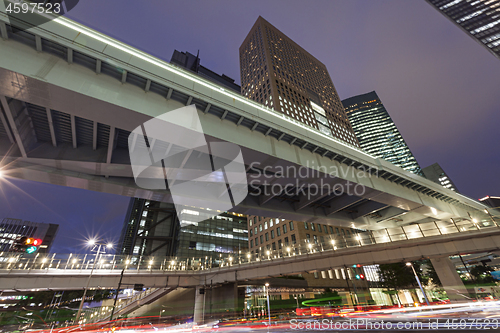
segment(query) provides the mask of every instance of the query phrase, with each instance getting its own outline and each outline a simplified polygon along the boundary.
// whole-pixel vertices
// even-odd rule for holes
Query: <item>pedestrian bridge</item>
[[[128,151],[128,137],[132,130],[154,117],[187,105],[195,105],[206,136],[210,140],[231,142],[240,146],[245,160],[250,194],[232,210],[238,213],[346,226],[372,230],[380,230],[418,223],[448,223],[452,218],[456,222],[473,219],[482,222],[490,219],[486,206],[366,153],[359,149],[321,133],[282,114],[223,88],[194,74],[63,17],[26,30],[17,29],[27,23],[0,13],[0,144],[1,170],[6,180],[10,177],[167,202],[173,202],[169,190],[151,190],[139,188],[134,182]],[[306,170],[299,178],[286,170]],[[318,192],[318,186],[328,185],[327,190]],[[335,186],[342,191],[331,191]]]
[[[216,254],[212,257],[196,258],[166,258],[102,255],[80,255],[38,254],[31,258],[23,257],[15,253],[2,253],[0,257],[0,285],[4,291],[60,289],[81,289],[85,287],[91,274],[89,287],[94,288],[116,288],[123,270],[123,285],[140,283],[149,288],[173,288],[246,281],[314,271],[333,277],[332,270],[359,264],[363,266],[367,265],[417,260],[424,258],[444,258],[449,261],[448,256],[460,254],[493,251],[500,251],[500,229],[494,220],[489,223],[477,223],[466,221],[458,223],[429,223],[382,230],[361,232],[351,237],[333,237],[324,243],[291,244],[275,251],[268,251],[259,255],[248,253],[225,255]],[[441,267],[435,267],[439,275]]]

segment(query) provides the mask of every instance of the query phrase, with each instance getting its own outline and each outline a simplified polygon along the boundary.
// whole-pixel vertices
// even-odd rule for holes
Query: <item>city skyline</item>
[[[499,82],[500,64],[486,52],[427,4],[415,4],[396,5],[394,11],[411,8],[420,14],[425,13],[430,20],[424,28],[429,35],[436,25],[444,30],[432,31],[439,36],[425,42],[437,48],[427,54],[411,55],[413,49],[405,50],[408,45],[392,28],[398,22],[395,16],[388,26],[376,27],[389,34],[379,38],[377,42],[382,43],[391,37],[403,44],[394,46],[384,51],[374,49],[370,57],[361,57],[359,47],[348,43],[348,34],[344,37],[330,30],[331,26],[325,23],[323,30],[316,28],[325,22],[324,13],[310,29],[315,35],[322,34],[344,39],[342,43],[335,45],[319,42],[308,33],[298,30],[280,14],[276,4],[263,16],[303,47],[322,60],[328,52],[317,47],[325,47],[336,60],[325,62],[342,99],[375,89],[384,101],[405,138],[421,165],[428,165],[437,161],[449,172],[463,193],[476,199],[487,194],[495,194],[499,181],[488,176],[488,170],[493,170],[499,158],[494,149],[495,136],[494,125],[499,116],[494,113],[499,103],[493,88],[485,89],[487,81],[493,86]],[[241,21],[231,18],[231,23],[239,22],[230,35],[213,22],[204,20],[194,26],[206,24],[207,30],[198,34],[189,27],[181,37],[166,35],[168,47],[195,52],[197,48],[202,49],[200,55],[208,68],[239,80],[238,47],[260,12],[247,4],[248,15]],[[70,17],[144,50],[168,59],[172,52],[166,52],[153,38],[140,39],[137,32],[145,33],[139,26],[134,34],[124,26],[123,17],[131,17],[132,11],[121,12],[119,18],[111,16],[109,22],[102,21],[102,14],[112,12],[112,5],[102,3],[103,11],[97,14],[91,0],[81,4],[70,13]],[[106,199],[112,207],[120,207],[119,203],[128,199],[91,192],[78,194],[74,197],[86,197],[81,202],[97,208]],[[339,18],[345,24],[349,23],[348,17],[353,17],[355,6],[336,1],[331,5],[324,2],[325,7],[338,6],[340,12],[348,14]],[[7,216],[43,222],[50,222],[44,215],[49,213],[33,213],[40,215],[41,219],[14,215],[11,209],[5,213],[7,205],[3,203],[0,207],[3,217]],[[362,13],[365,19],[372,8],[376,14],[381,15],[381,11],[394,1],[379,2],[380,6],[366,5]],[[299,18],[301,3],[295,3],[297,11],[292,17],[302,23],[314,23],[310,17]],[[208,35],[219,33],[219,38],[209,49],[204,40]],[[351,70],[360,66],[359,72],[365,71],[366,76],[343,74],[342,67]],[[459,69],[463,71],[463,75],[474,83],[463,82],[448,73],[455,73]],[[418,26],[415,18],[410,18],[403,23],[403,33],[410,25],[413,29]],[[447,36],[447,48],[433,44],[443,35]],[[353,49],[350,60],[341,56],[346,46]],[[224,15],[236,6],[226,3],[227,7],[219,15]],[[57,192],[68,193],[80,190],[53,188]],[[494,67],[478,66],[476,58]],[[150,11],[152,16],[158,15],[145,5],[140,11]],[[399,72],[397,77],[408,86],[393,78],[392,71]],[[391,57],[396,50],[404,61]],[[421,89],[413,91],[415,77]],[[444,69],[436,64],[446,58],[449,63],[443,63]],[[164,21],[152,19],[154,25]],[[452,58],[459,49],[465,51]],[[17,209],[20,215],[30,214]],[[382,54],[389,59],[381,61]],[[421,37],[417,41],[422,43],[425,38]],[[411,67],[408,59],[415,61]],[[23,181],[13,180],[16,185]],[[69,212],[63,214],[75,214],[74,210]],[[422,101],[417,104],[411,102],[416,100]],[[106,220],[119,219],[114,216]],[[366,33],[368,29],[359,29]],[[131,2],[124,2],[132,7]],[[64,233],[62,228],[59,237]],[[439,98],[443,94],[446,98]]]

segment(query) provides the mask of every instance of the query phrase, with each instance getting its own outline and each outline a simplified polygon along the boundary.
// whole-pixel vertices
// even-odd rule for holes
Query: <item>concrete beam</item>
[[[121,82],[122,84],[126,83],[128,72],[125,70],[123,70],[122,73]]]
[[[111,163],[112,155],[114,147],[115,139],[115,127],[111,126],[110,129],[108,144],[107,156],[106,163],[109,164]]]
[[[57,144],[54,127],[53,123],[52,114],[50,108],[46,107],[46,111],[49,128],[51,136],[52,145],[56,148]]]
[[[7,120],[8,120],[10,127],[13,132],[15,139],[22,156],[26,158],[27,157],[26,150],[24,146],[23,142],[14,118],[9,104],[7,101],[6,97],[0,95],[0,102],[6,115]]]
[[[204,111],[204,112],[206,115],[209,111],[211,107],[211,105],[212,104],[208,103]]]
[[[329,204],[330,207],[324,209],[327,216],[338,212],[362,200],[362,199],[356,196],[345,194],[341,196],[333,199]]]
[[[9,128],[7,119],[5,117],[3,112],[2,111],[3,109],[1,105],[2,105],[0,102],[0,119],[9,139],[10,143],[14,143],[14,138]]]
[[[0,35],[2,39],[6,40],[8,39],[8,35],[5,22],[1,21],[0,22]]]
[[[96,150],[97,146],[97,141],[98,127],[98,123],[95,121],[93,121],[93,150]]]
[[[73,62],[73,49],[69,48],[67,50],[67,62],[70,64],[74,63]]]
[[[173,91],[173,90],[174,89],[170,88],[167,93],[166,98],[166,99],[170,99],[172,95]]]
[[[147,79],[145,89],[144,87],[145,92],[148,92],[150,89],[151,84],[151,80],[149,79]]]
[[[101,72],[102,61],[99,59],[97,59],[96,62],[96,66],[95,70],[96,74],[100,74]]]
[[[44,51],[42,49],[42,41],[41,36],[37,35],[35,35],[36,50],[39,52],[40,52]]]
[[[77,144],[76,127],[76,120],[74,115],[70,115],[71,124],[71,128],[72,140],[73,148],[77,148]]]
[[[469,293],[463,282],[458,274],[455,266],[449,258],[448,256],[444,257],[436,258],[431,258],[431,262],[451,302],[462,302],[471,300]]]

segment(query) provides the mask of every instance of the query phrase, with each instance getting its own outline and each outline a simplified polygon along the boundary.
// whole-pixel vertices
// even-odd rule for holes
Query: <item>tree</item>
[[[475,279],[476,283],[494,283],[495,279],[491,276],[490,272],[494,270],[489,267],[490,266],[477,265],[479,266],[475,266],[470,269],[470,273]]]
[[[379,265],[379,274],[382,286],[387,289],[387,293],[390,295],[396,295],[398,302],[400,303],[399,297],[397,295],[397,290],[415,286],[416,283],[411,267],[407,267],[405,263],[394,263],[392,264],[383,264]]]
[[[420,260],[413,262],[416,271],[419,278],[423,284],[423,285],[427,285],[431,283],[441,288],[442,284],[429,258],[424,260]]]

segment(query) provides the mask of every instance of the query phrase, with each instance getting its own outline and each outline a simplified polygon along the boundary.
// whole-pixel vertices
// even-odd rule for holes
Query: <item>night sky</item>
[[[422,168],[438,161],[462,193],[476,199],[488,195],[500,195],[500,179],[498,175],[500,131],[500,61],[436,10],[424,1],[379,0],[245,1],[88,0],[81,0],[78,6],[69,13],[68,17],[165,60],[169,61],[174,49],[195,53],[200,50],[201,64],[220,74],[224,73],[240,82],[238,49],[259,14],[326,65],[341,99],[375,90],[381,99]],[[11,217],[43,222],[59,223],[61,227],[53,252],[84,251],[77,243],[84,238],[96,233],[117,243],[129,199],[112,195],[14,180],[0,183],[0,217]]]

